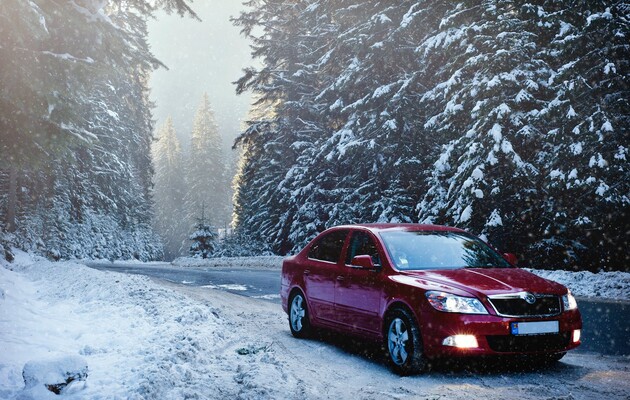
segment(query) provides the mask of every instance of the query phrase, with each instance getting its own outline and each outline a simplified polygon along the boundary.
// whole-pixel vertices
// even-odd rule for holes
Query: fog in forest
[[[238,16],[243,7],[240,1],[204,0],[193,4],[195,11],[202,20],[197,21],[174,14],[158,13],[156,19],[149,21],[149,44],[154,55],[168,67],[159,69],[153,72],[150,82],[152,100],[155,104],[154,117],[158,128],[168,116],[172,116],[174,126],[185,150],[188,147],[194,114],[200,103],[204,92],[208,93],[223,140],[224,149],[230,149],[249,108],[250,94],[236,95],[233,83],[241,76],[243,68],[252,64],[248,40],[239,33],[239,28],[233,25],[229,18]]]

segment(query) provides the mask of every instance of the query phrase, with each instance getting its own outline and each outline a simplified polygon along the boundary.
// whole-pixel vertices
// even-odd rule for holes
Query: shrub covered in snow
[[[234,233],[226,236],[226,237],[217,241],[212,257],[241,257],[264,256],[273,256],[274,254],[271,250],[268,244],[261,240],[255,239],[248,235],[238,233]]]

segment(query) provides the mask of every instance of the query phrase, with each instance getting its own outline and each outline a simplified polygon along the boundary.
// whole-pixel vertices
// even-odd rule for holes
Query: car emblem
[[[533,294],[529,293],[525,293],[520,297],[524,300],[529,304],[533,304],[536,302],[536,298]]]

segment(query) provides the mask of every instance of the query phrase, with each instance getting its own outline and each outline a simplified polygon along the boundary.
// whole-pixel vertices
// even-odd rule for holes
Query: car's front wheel
[[[295,292],[290,299],[289,318],[291,332],[294,337],[301,338],[307,337],[311,331],[310,323],[306,301],[304,295],[300,292]]]
[[[407,375],[421,373],[426,367],[427,363],[424,357],[422,341],[419,329],[413,317],[409,311],[401,308],[390,312],[386,321],[385,344],[389,360],[393,370],[400,375]]]

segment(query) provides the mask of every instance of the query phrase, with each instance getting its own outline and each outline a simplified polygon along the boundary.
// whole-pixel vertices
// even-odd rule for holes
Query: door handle
[[[345,279],[345,277],[343,276],[337,276],[337,281],[344,281]]]
[[[308,270],[304,270],[303,274],[305,275],[309,275],[310,274],[310,270],[306,269]]]

